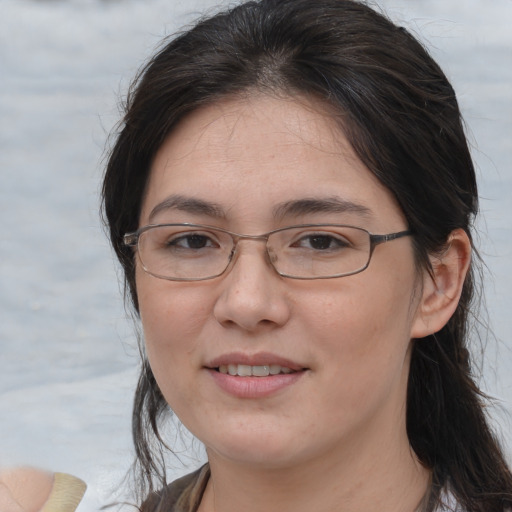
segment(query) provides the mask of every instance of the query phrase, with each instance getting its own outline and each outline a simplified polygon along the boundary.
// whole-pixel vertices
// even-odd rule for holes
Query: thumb
[[[54,475],[51,473],[33,468],[15,468],[1,471],[0,474],[0,510],[3,512],[38,512],[43,506],[48,499],[54,482]]]
[[[3,512],[24,512],[20,504],[15,500],[7,486],[0,481],[0,510]]]

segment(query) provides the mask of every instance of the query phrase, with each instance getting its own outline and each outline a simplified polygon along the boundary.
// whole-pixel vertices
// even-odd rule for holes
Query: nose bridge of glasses
[[[258,242],[263,242],[265,250],[265,257],[266,261],[272,265],[275,260],[272,249],[268,246],[268,242],[270,234],[266,234],[256,235],[232,234],[233,246],[230,257],[230,261],[235,258],[239,255],[239,242],[249,242],[253,241]]]
[[[232,233],[231,235],[235,242],[238,243],[238,241],[243,240],[252,240],[259,241],[257,240],[263,241],[267,241],[269,237],[269,234],[252,235]]]
[[[249,235],[232,233],[231,235],[233,242],[233,251],[237,251],[239,243],[245,241],[258,241],[263,242],[267,245],[269,234],[254,235]]]

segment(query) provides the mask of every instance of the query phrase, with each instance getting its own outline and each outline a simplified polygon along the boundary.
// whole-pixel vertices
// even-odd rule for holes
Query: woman
[[[447,79],[422,46],[405,30],[363,4],[350,0],[265,0],[247,3],[203,21],[163,47],[142,71],[129,94],[124,120],[109,158],[103,188],[104,211],[113,246],[125,272],[126,285],[144,332],[144,358],[134,406],[133,429],[140,472],[141,510],[215,511],[246,510],[504,511],[512,504],[512,480],[502,453],[487,424],[480,391],[473,382],[467,345],[473,290],[470,228],[477,210],[477,187],[455,95]],[[163,460],[165,421],[172,410],[205,446],[209,465],[168,487]]]

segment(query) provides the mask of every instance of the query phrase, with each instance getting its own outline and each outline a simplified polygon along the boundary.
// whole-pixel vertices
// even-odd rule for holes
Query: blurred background
[[[131,463],[130,412],[138,365],[138,352],[129,317],[124,310],[118,272],[99,220],[99,193],[106,138],[119,117],[118,105],[133,75],[162,39],[206,12],[229,3],[206,0],[0,0],[0,466],[28,463],[78,475],[90,483],[89,500],[98,504],[110,498]],[[482,386],[499,401],[490,413],[512,455],[512,433],[508,416],[512,411],[512,355],[509,337],[512,330],[512,34],[512,0],[381,0],[379,7],[423,39],[452,81],[462,107],[479,175],[482,215],[477,243],[488,268],[485,275],[486,297],[492,333],[486,346]],[[177,475],[188,470],[175,460],[173,470]],[[198,465],[194,457],[185,459],[190,466]]]

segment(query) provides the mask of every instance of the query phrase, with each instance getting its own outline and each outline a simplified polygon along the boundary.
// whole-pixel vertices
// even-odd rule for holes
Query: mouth
[[[205,366],[214,381],[223,392],[236,398],[247,399],[261,399],[277,395],[286,389],[291,388],[302,379],[309,369],[288,359],[269,353],[262,353],[249,355],[241,353],[231,353],[218,357]]]
[[[289,367],[276,364],[253,365],[239,364],[227,364],[212,368],[222,374],[233,376],[244,377],[265,377],[283,374],[288,374],[295,373],[302,370],[295,370]]]

